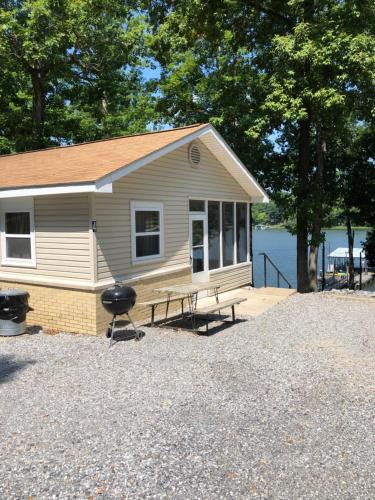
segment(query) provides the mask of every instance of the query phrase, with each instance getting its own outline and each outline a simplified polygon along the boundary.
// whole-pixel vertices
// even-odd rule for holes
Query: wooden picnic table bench
[[[166,304],[166,313],[165,318],[167,319],[168,315],[169,305],[172,302],[181,301],[181,313],[183,316],[184,310],[184,301],[190,297],[186,294],[180,294],[178,295],[168,295],[164,297],[157,298],[144,302],[139,303],[140,306],[151,307],[151,326],[154,326],[155,314],[156,307],[160,305]]]
[[[213,313],[230,307],[232,310],[232,322],[235,323],[235,306],[247,300],[246,298],[238,297],[234,297],[234,298],[222,301],[217,302],[209,305],[196,308],[194,312],[194,316],[200,315],[204,315],[207,317],[206,322],[206,331],[208,331],[208,315]]]
[[[193,315],[196,307],[197,306],[198,294],[200,292],[210,291],[214,292],[215,298],[218,303],[218,292],[220,285],[215,283],[209,282],[200,282],[198,283],[190,283],[175,285],[171,285],[164,287],[158,288],[154,291],[161,293],[165,293],[172,298],[177,294],[181,294],[185,295],[188,300],[188,303],[190,314]]]

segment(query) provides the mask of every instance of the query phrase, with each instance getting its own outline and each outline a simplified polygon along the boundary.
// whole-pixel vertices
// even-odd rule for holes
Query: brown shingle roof
[[[20,188],[85,183],[94,182],[109,174],[185,137],[201,128],[207,126],[203,124],[169,130],[122,137],[64,147],[60,147],[31,152],[10,155],[0,156],[0,189]]]

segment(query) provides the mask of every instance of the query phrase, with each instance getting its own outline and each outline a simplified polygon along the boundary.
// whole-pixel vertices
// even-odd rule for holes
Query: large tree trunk
[[[297,173],[298,179],[296,220],[297,252],[297,290],[301,293],[305,293],[310,291],[309,285],[308,266],[308,223],[306,203],[308,188],[308,177],[310,161],[310,144],[311,140],[310,133],[311,121],[308,119],[300,122],[299,127],[299,156]]]
[[[312,229],[311,236],[310,252],[309,269],[310,289],[315,292],[318,288],[318,256],[321,239],[322,211],[322,194],[323,186],[324,164],[324,155],[326,151],[326,144],[323,136],[321,124],[319,122],[316,126],[316,149],[317,167],[314,180],[314,208]]]
[[[320,224],[313,224],[309,258],[309,285],[310,291],[317,291],[318,287],[318,258],[319,248],[320,244],[319,241],[321,230]]]
[[[308,238],[308,215],[306,203],[308,199],[311,137],[311,109],[306,102],[306,107],[308,115],[307,119],[299,121],[299,155],[297,173],[297,209],[296,217],[297,253],[297,292],[304,293],[310,292],[309,279]],[[308,23],[312,20],[313,14],[314,0],[304,0],[303,5],[303,13],[304,21]],[[308,78],[310,74],[310,64],[307,58],[304,62],[302,72],[304,77]]]
[[[349,258],[348,273],[348,285],[349,289],[353,289],[354,287],[354,259],[353,255],[354,239],[354,231],[352,231],[351,222],[351,220],[349,214],[347,214],[346,219],[347,232],[348,240]]]
[[[44,133],[44,123],[45,101],[44,79],[46,73],[43,68],[31,68],[30,70],[32,83],[33,97],[32,122],[33,124],[33,148],[42,148],[45,146]]]

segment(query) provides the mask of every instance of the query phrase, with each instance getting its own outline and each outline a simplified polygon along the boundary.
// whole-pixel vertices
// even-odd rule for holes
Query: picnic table
[[[234,298],[220,302],[218,294],[220,285],[210,282],[202,282],[198,283],[190,283],[166,286],[155,289],[156,293],[165,294],[160,299],[156,299],[140,304],[151,307],[151,326],[154,322],[155,308],[161,304],[166,304],[166,318],[167,320],[169,306],[170,302],[181,301],[181,318],[188,317],[191,319],[193,330],[196,331],[196,316],[206,316],[206,330],[208,330],[208,315],[229,307],[232,309],[232,321],[235,322],[234,306],[242,302],[247,299],[239,297]],[[197,303],[198,293],[204,291],[213,292],[215,297],[215,303],[197,309]],[[185,300],[188,300],[189,312],[186,317],[183,305]]]
[[[175,285],[171,285],[155,289],[156,292],[166,294],[167,312],[169,307],[169,303],[177,296],[187,299],[189,310],[189,317],[191,318],[193,329],[195,329],[195,312],[197,308],[197,303],[198,293],[206,291],[208,292],[213,291],[215,296],[216,303],[219,303],[218,292],[220,285],[210,282],[201,282],[197,283],[188,283]],[[185,316],[182,303],[181,317],[184,318]]]
[[[158,288],[154,291],[161,293],[166,293],[168,298],[173,298],[174,295],[185,295],[188,301],[190,313],[192,313],[196,309],[198,293],[205,291],[213,291],[215,296],[216,302],[219,302],[218,292],[220,285],[210,282],[201,282],[199,283],[190,283],[184,284],[174,285]]]
[[[153,299],[146,302],[142,302],[138,305],[149,307],[151,308],[151,326],[154,326],[155,311],[159,305],[166,305],[165,319],[168,318],[169,307],[171,302],[181,302],[181,318],[185,317],[184,306],[184,301],[188,301],[189,315],[193,317],[197,302],[198,293],[201,291],[214,291],[216,302],[218,302],[218,293],[219,285],[207,282],[202,283],[189,283],[176,285],[172,285],[155,289],[154,291],[163,295],[158,298]]]

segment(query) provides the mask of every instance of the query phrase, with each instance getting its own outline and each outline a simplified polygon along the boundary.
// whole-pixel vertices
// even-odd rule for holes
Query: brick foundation
[[[161,287],[186,283],[191,282],[191,272],[189,268],[182,271],[152,278],[142,279],[128,284],[134,288],[137,294],[137,303],[148,301],[158,296],[154,290]],[[103,308],[100,301],[100,293],[96,296],[97,304],[97,317],[96,321],[98,334],[105,331],[111,318],[111,317]],[[141,323],[150,321],[151,310],[147,307],[141,307],[136,305],[131,312],[131,314],[133,321]],[[170,312],[177,311],[180,306],[178,303],[171,303],[169,308]],[[156,310],[156,315],[163,314],[165,310],[165,306],[159,306]]]
[[[40,326],[46,330],[51,329],[65,332],[96,335],[104,333],[111,318],[102,306],[100,298],[102,291],[90,291],[14,282],[8,282],[0,281],[0,289],[20,288],[28,291],[30,295],[29,303],[33,310],[27,314],[27,326]],[[128,284],[136,290],[138,303],[149,300],[157,296],[155,288],[175,284],[190,282],[191,278],[190,269],[153,278],[142,279]],[[150,321],[150,308],[139,307],[136,305],[132,312],[133,320],[140,323]],[[174,303],[170,305],[170,312],[178,309],[178,304]],[[163,314],[165,306],[159,306],[156,314]]]
[[[95,292],[29,284],[13,282],[0,282],[1,289],[12,288],[20,288],[30,292],[29,305],[34,309],[27,316],[27,322],[28,326],[38,325],[45,329],[55,329],[59,331],[90,334],[96,334],[96,296]]]

